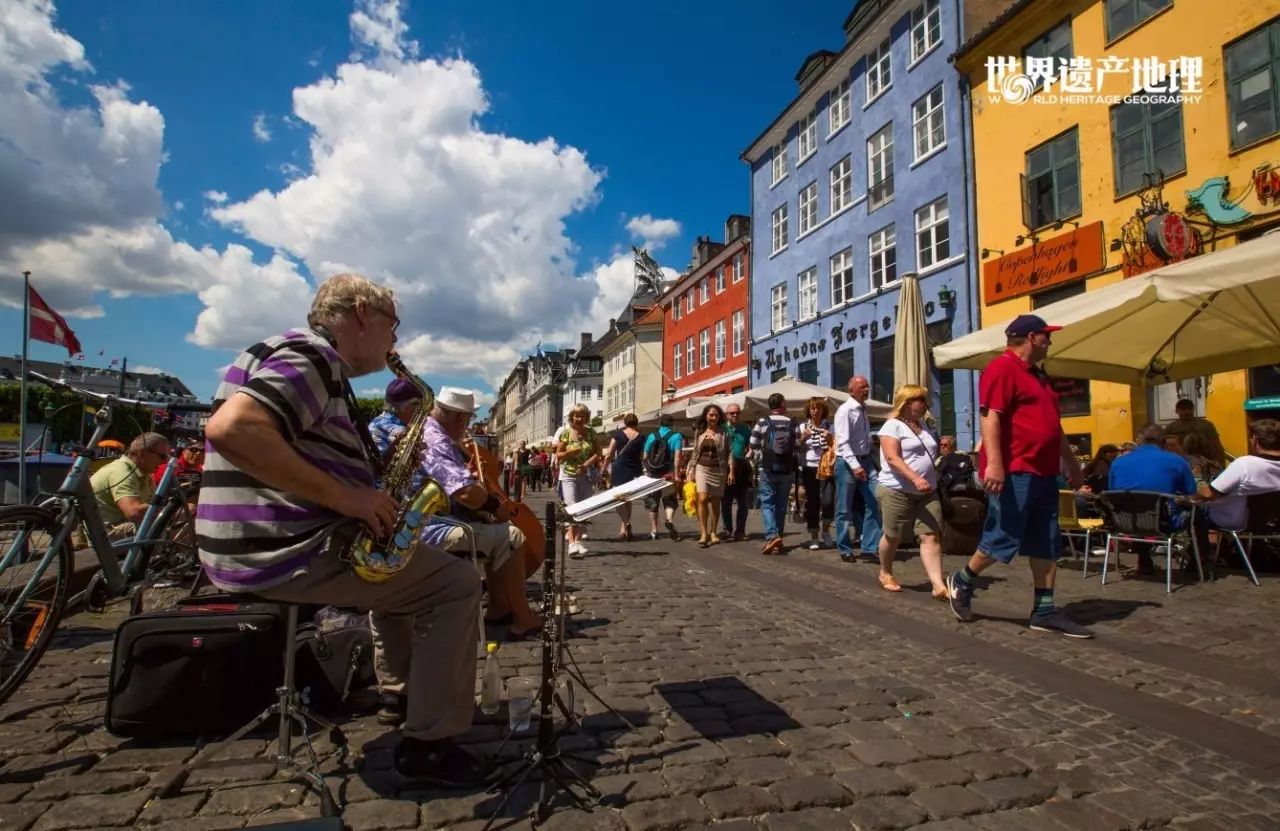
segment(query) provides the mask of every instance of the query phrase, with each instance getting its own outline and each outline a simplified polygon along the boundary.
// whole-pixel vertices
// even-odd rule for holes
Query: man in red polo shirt
[[[1065,474],[1073,489],[1080,486],[1083,475],[1062,431],[1057,397],[1041,365],[1048,353],[1052,332],[1060,330],[1035,315],[1020,315],[1006,327],[1007,351],[990,362],[981,375],[979,393],[982,445],[977,471],[988,494],[988,511],[978,548],[963,571],[953,573],[948,580],[951,610],[962,623],[972,621],[971,601],[977,576],[996,562],[1008,564],[1019,551],[1029,558],[1034,584],[1034,603],[1029,622],[1030,628],[1077,638],[1092,638],[1092,631],[1074,622],[1054,605],[1053,593],[1060,534],[1058,523],[1058,474]]]

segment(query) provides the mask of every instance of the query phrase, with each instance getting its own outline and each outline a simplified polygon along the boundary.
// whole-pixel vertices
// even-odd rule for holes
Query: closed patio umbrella
[[[912,273],[903,276],[898,303],[897,324],[894,346],[894,383],[899,387],[909,384],[921,386],[928,389],[930,385],[930,356],[924,311],[918,277]]]
[[[1037,309],[1035,313],[1063,330],[1055,332],[1045,368],[1053,376],[1102,380],[1131,385],[1152,385],[1280,362],[1280,234],[1272,233],[1221,251],[1205,254]],[[933,356],[941,367],[979,369],[1006,348],[1003,322],[934,348]]]

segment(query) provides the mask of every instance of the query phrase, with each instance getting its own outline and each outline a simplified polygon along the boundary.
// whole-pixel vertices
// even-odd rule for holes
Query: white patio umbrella
[[[1280,234],[1273,233],[1228,249],[1199,256],[1037,309],[1035,313],[1063,330],[1055,333],[1045,369],[1053,376],[1095,379],[1133,385],[1157,384],[1280,362]],[[1002,322],[933,349],[934,357],[940,367],[979,369],[1006,348]]]
[[[799,419],[806,416],[804,409],[807,401],[814,396],[824,398],[832,412],[850,397],[847,392],[799,381],[793,377],[787,376],[773,383],[734,394],[711,399],[722,407],[735,402],[741,407],[744,419],[753,419],[769,413],[767,401],[775,393],[781,393],[786,400],[789,414]],[[870,420],[884,421],[888,416],[892,405],[869,399],[864,405]],[[685,414],[691,418],[699,417],[705,403],[696,407],[690,407]]]
[[[930,356],[923,303],[918,278],[915,274],[903,275],[899,296],[896,330],[894,344],[894,382],[899,387],[910,384],[930,388]]]

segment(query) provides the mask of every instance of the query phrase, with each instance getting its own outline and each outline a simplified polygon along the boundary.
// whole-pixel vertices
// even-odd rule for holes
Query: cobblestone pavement
[[[605,542],[616,526],[610,516],[593,522],[589,555],[569,562],[569,581],[582,612],[573,619],[572,654],[597,693],[636,725],[632,730],[591,699],[583,726],[561,742],[604,795],[604,806],[589,814],[562,807],[545,825],[553,829],[872,829],[916,828],[943,831],[1015,829],[1274,829],[1280,826],[1280,681],[1273,660],[1280,627],[1280,579],[1265,577],[1259,589],[1238,575],[1164,595],[1162,583],[1127,573],[1105,585],[1064,568],[1057,600],[1100,633],[1095,641],[1077,642],[1025,629],[1031,589],[1025,564],[1000,569],[974,602],[981,619],[963,626],[928,595],[918,560],[906,559],[896,570],[908,591],[892,596],[876,588],[874,565],[842,565],[831,551],[792,550],[786,557],[761,557],[758,540],[699,549],[689,540],[690,519],[680,519],[685,541]],[[155,771],[195,752],[188,744],[148,745],[112,738],[101,726],[112,633],[124,610],[74,616],[34,676],[0,712],[0,831],[122,827],[198,831],[253,826],[317,816],[316,799],[295,782],[273,777],[266,735],[238,744],[233,764],[195,773],[176,799],[153,800]],[[345,820],[352,829],[479,828],[500,800],[495,794],[395,793],[387,775],[394,738],[367,716],[345,723],[352,753],[344,763],[322,742],[329,782],[346,803]],[[505,674],[536,676],[538,657],[534,644],[510,644],[501,650]],[[535,790],[525,785],[494,827],[526,829]],[[498,752],[504,729],[481,722],[465,737],[478,750]],[[527,747],[528,739],[501,746],[501,758],[514,758]]]

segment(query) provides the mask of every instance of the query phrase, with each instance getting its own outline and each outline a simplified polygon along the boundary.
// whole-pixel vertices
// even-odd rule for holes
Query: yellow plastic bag
[[[696,517],[696,485],[692,480],[688,480],[684,483],[683,490],[683,507],[686,514],[691,517]]]

